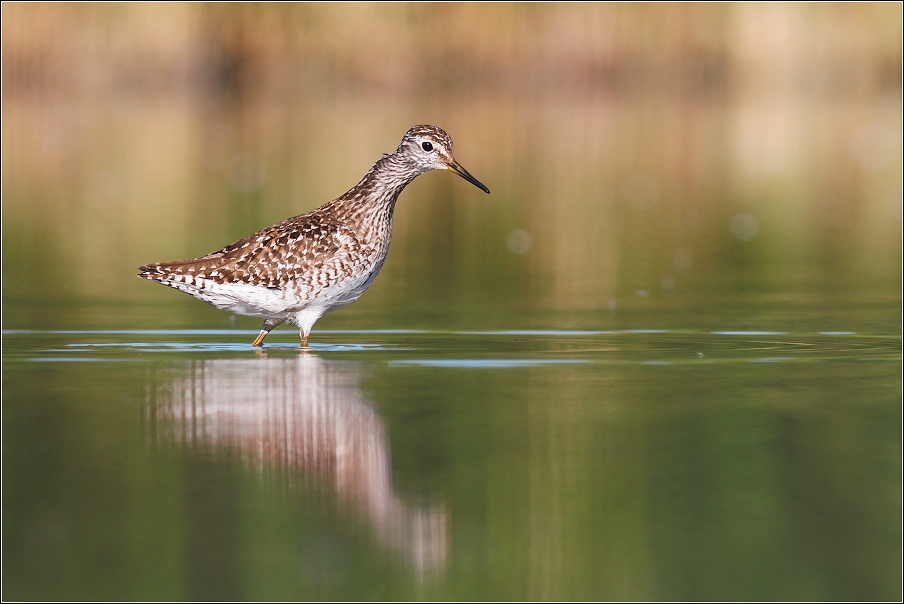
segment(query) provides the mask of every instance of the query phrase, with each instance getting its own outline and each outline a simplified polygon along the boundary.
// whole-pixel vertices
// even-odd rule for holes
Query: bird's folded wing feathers
[[[312,213],[290,218],[240,240],[206,256],[187,260],[152,264],[141,267],[141,276],[152,279],[169,275],[189,275],[214,280],[221,283],[253,283],[269,287],[280,287],[287,282],[301,278],[319,265],[324,265],[351,242],[357,239],[355,233],[332,219]]]

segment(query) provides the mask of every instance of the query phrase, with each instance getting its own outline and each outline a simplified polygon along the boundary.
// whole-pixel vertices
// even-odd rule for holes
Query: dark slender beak
[[[448,164],[447,169],[457,174],[483,191],[488,194],[490,193],[489,189],[474,177],[457,162],[454,159]]]

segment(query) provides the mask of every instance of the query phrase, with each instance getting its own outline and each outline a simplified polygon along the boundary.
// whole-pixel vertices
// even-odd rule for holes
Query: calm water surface
[[[893,597],[900,584],[901,337],[843,331],[708,330],[318,331],[310,353],[299,352],[294,331],[274,331],[262,352],[248,346],[257,330],[7,330],[3,335],[4,593],[15,598],[106,599],[457,599],[853,599]]]

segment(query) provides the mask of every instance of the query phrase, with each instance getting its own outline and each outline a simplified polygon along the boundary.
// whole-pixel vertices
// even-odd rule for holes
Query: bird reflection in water
[[[308,354],[295,358],[221,359],[190,362],[187,375],[180,371],[178,378],[161,380],[148,405],[149,420],[157,429],[157,441],[182,443],[191,448],[218,448],[238,451],[245,461],[267,476],[287,477],[289,484],[321,484],[336,494],[339,502],[349,504],[367,519],[380,543],[400,551],[419,573],[439,570],[445,565],[448,547],[447,514],[442,508],[425,509],[408,505],[392,490],[390,453],[385,426],[360,389],[361,369],[356,363],[327,360]]]

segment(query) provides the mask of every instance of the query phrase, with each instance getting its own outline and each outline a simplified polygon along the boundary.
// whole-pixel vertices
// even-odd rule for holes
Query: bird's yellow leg
[[[303,348],[307,348],[308,344],[308,336],[309,334],[303,331],[300,334],[301,343],[301,347]]]
[[[254,341],[252,345],[255,346],[262,346],[263,341],[272,329],[283,323],[283,320],[275,319],[267,319],[262,327],[261,331]]]

